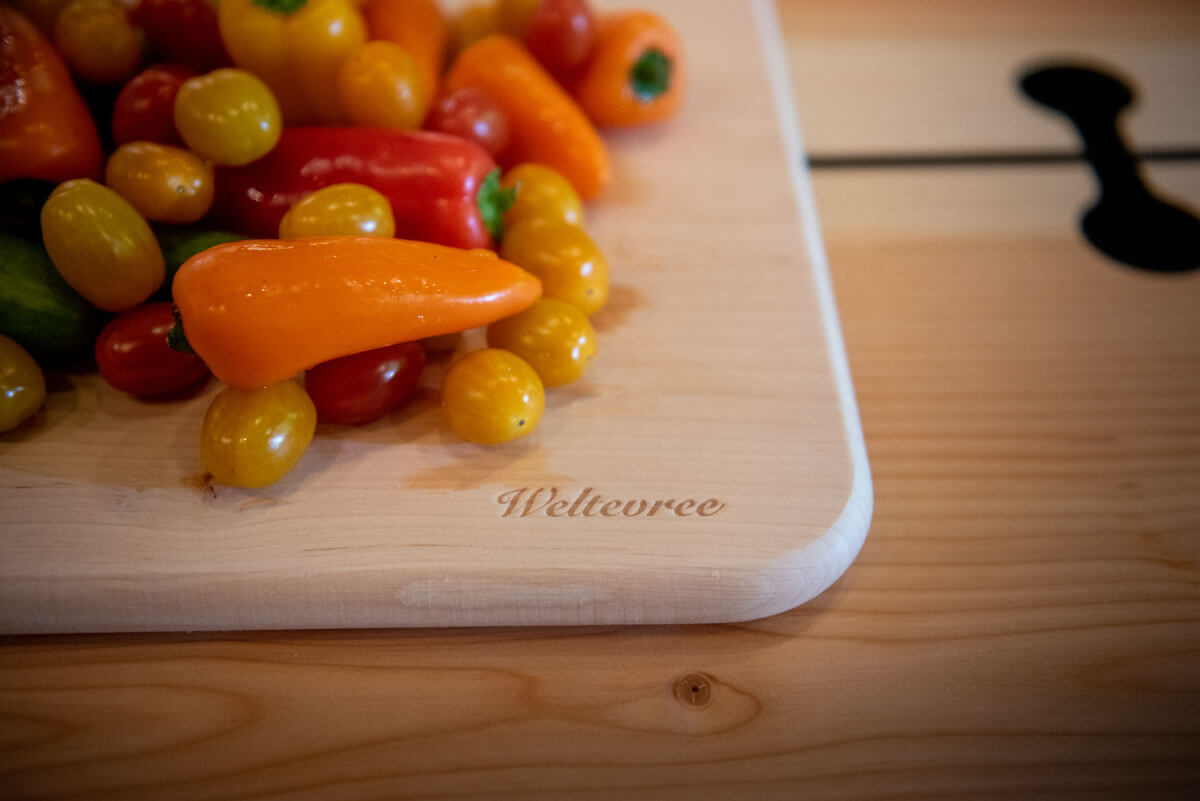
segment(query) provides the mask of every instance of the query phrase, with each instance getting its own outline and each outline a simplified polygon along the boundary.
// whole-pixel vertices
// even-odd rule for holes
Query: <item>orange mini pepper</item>
[[[617,14],[602,21],[588,64],[573,88],[574,96],[592,121],[601,127],[630,127],[664,120],[677,114],[688,81],[680,37],[663,19],[649,12],[634,11]]]
[[[76,178],[101,178],[103,157],[95,122],[73,83],[68,69],[56,50],[30,20],[8,5],[0,5],[0,85],[11,89],[0,94],[0,182],[21,178],[40,179],[57,183]]]
[[[510,130],[510,143],[498,160],[505,166],[525,162],[536,162],[552,167],[566,177],[584,200],[598,196],[610,181],[610,165],[606,147],[595,127],[575,101],[537,62],[518,41],[496,34],[483,39],[465,49],[455,60],[443,81],[443,90],[447,93],[469,86],[484,90],[497,101],[506,115]]]
[[[532,304],[542,293],[539,279],[488,251],[459,249],[424,242],[370,237],[331,237],[288,240],[248,240],[215,246],[186,261],[173,279],[173,295],[187,343],[219,379],[230,385],[248,389],[271,385],[328,360],[394,344],[478,327],[519,312]]]
[[[427,98],[435,94],[444,64],[449,38],[449,24],[434,0],[367,0],[360,9],[365,18],[370,39],[390,41],[400,46],[414,59],[425,86]]]

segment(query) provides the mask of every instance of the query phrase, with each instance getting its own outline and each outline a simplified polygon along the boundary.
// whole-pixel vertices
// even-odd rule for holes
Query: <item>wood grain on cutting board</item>
[[[676,21],[692,55],[690,101],[671,125],[610,138],[615,179],[604,200],[589,209],[587,228],[610,256],[613,300],[596,318],[600,352],[581,383],[551,392],[539,430],[517,443],[489,448],[458,442],[442,421],[432,387],[414,408],[361,430],[324,426],[300,466],[276,485],[257,492],[206,485],[196,449],[200,418],[216,387],[186,402],[148,404],[120,395],[93,375],[63,376],[39,422],[0,441],[0,487],[6,514],[0,526],[0,630],[8,632],[308,628],[360,626],[701,622],[759,617],[794,607],[833,583],[857,553],[869,519],[870,489],[853,405],[831,314],[801,230],[790,163],[796,149],[783,136],[752,4],[707,3],[702,15],[683,2],[661,2],[661,13]],[[698,56],[720,48],[721,61]]]

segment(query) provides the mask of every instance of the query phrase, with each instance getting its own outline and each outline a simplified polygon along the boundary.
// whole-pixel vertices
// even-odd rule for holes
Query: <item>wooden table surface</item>
[[[11,637],[0,646],[0,799],[639,799],[1186,798],[1200,782],[1200,270],[1167,276],[1117,265],[1086,244],[1077,222],[1096,190],[1065,123],[1019,98],[1015,76],[1029,63],[1060,54],[1100,60],[1135,82],[1142,100],[1125,128],[1133,147],[1168,154],[1147,162],[1145,176],[1163,194],[1200,209],[1199,5],[1185,0],[1016,2],[780,0],[779,8],[875,484],[875,520],[856,564],[831,589],[800,609],[753,623],[714,626]]]

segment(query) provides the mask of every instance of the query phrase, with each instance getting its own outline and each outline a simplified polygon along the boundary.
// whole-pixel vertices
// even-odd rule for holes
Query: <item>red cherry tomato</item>
[[[107,324],[97,339],[95,353],[101,375],[114,389],[140,396],[154,396],[182,390],[197,384],[208,376],[209,370],[200,358],[193,354],[172,350],[167,343],[167,332],[175,322],[171,302],[158,302],[141,306],[120,315]]]
[[[208,72],[221,67],[232,66],[232,61],[220,37],[217,16],[214,6],[205,0],[140,0],[129,14],[131,22],[144,30],[149,50],[158,57],[185,64],[200,72]]]
[[[319,419],[329,422],[356,425],[365,424],[397,410],[412,396],[425,364],[425,353],[419,343],[408,342],[377,349],[325,362],[306,372],[305,386],[318,412]]]
[[[476,143],[495,158],[508,146],[510,135],[508,122],[504,112],[495,99],[485,91],[474,87],[465,87],[440,98],[429,111],[424,125],[425,129],[455,135]]]
[[[143,71],[130,80],[117,96],[113,110],[112,127],[114,142],[118,145],[133,141],[148,141],[171,145],[181,145],[182,141],[176,129],[174,121],[174,106],[175,98],[183,82],[198,74],[193,68],[180,64],[157,64]]]
[[[587,0],[542,0],[533,15],[524,35],[524,43],[530,52],[547,71],[562,83],[569,84],[581,69],[588,57],[595,39],[597,26],[595,16]]]

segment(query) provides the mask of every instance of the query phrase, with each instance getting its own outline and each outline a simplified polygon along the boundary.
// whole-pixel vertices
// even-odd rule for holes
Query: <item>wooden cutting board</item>
[[[795,122],[774,12],[769,2],[656,0],[645,4],[674,22],[685,40],[692,77],[686,105],[678,119],[657,129],[608,136],[616,176],[608,195],[588,210],[587,227],[611,259],[612,302],[595,317],[600,350],[589,374],[578,384],[550,391],[541,426],[523,441],[499,447],[466,445],[446,429],[436,404],[440,363],[430,367],[421,398],[393,417],[359,429],[323,425],[300,466],[280,483],[257,492],[209,485],[196,448],[200,419],[218,384],[189,399],[148,403],[121,395],[90,374],[54,375],[45,410],[28,425],[0,437],[0,630],[6,633],[291,628],[714,622],[750,619],[790,609],[824,590],[848,568],[864,539],[873,506],[868,466]]]

